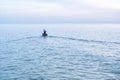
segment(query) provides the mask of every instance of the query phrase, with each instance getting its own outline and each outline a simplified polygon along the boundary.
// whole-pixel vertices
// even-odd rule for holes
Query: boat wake
[[[104,44],[112,43],[113,44],[120,44],[120,42],[112,42],[104,41],[92,40],[82,39],[76,38],[64,37],[54,36],[50,36],[48,37],[55,38],[60,38],[65,39],[78,41],[87,42],[99,43]]]
[[[43,37],[41,36],[35,36],[31,37],[27,37],[19,39],[9,41],[7,42],[19,41],[27,39],[39,38],[37,39],[44,38],[57,38],[64,39],[77,41],[86,42],[98,43],[103,44],[120,44],[120,42],[112,42],[104,41],[90,40],[84,39],[74,38],[68,37],[54,36]]]
[[[6,42],[11,42],[24,40],[36,38],[41,37],[39,36],[35,36],[31,37],[26,37],[18,39],[8,41]]]

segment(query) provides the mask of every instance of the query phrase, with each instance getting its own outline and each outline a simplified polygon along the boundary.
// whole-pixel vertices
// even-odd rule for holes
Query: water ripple
[[[38,39],[43,38],[58,38],[72,40],[76,41],[89,42],[97,43],[104,44],[120,44],[120,42],[115,42],[101,41],[93,40],[81,39],[68,37],[54,36],[43,37],[41,36],[34,36],[30,37],[27,37],[19,39],[8,41],[7,42],[19,41],[27,39],[40,38]]]

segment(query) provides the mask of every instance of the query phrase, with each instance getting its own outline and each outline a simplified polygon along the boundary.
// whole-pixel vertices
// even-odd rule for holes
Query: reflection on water
[[[94,29],[90,28],[85,25],[75,25],[73,26],[77,26],[76,28],[70,27],[72,28],[68,28],[68,25],[62,25],[62,27],[53,28],[57,26],[57,24],[55,25],[49,25],[46,27],[48,31],[48,33],[53,36],[43,37],[41,37],[40,30],[44,29],[41,27],[34,27],[34,25],[24,28],[11,28],[1,29],[0,35],[0,44],[1,42],[0,49],[0,80],[119,80],[120,78],[120,41],[119,43],[120,38],[117,36],[120,36],[118,33],[120,32],[117,27],[115,30],[108,27],[103,29],[103,27]],[[92,24],[88,26],[98,26],[96,25],[92,25]],[[25,27],[27,25],[21,25]],[[105,25],[103,26],[107,26],[109,25]],[[83,28],[83,26],[85,27],[87,28]],[[33,26],[34,28],[31,27]],[[63,29],[64,26],[64,31]]]

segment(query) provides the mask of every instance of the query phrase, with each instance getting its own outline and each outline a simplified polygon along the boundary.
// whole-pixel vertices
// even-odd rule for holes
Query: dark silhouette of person
[[[44,34],[46,34],[46,30],[44,28],[43,33]]]

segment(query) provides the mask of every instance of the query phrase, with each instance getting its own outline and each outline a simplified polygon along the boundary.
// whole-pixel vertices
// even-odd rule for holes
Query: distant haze
[[[120,0],[0,0],[0,23],[120,23]]]

